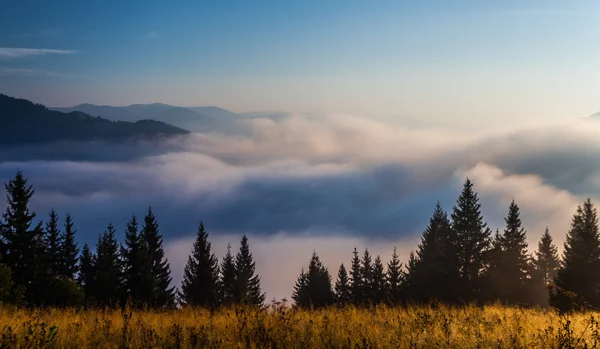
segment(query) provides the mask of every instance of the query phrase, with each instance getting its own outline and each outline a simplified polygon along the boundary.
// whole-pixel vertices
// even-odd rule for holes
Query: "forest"
[[[483,218],[479,199],[472,181],[467,178],[450,215],[437,203],[415,252],[403,264],[395,248],[388,263],[384,264],[381,258],[355,248],[348,266],[341,264],[334,279],[315,251],[293,285],[292,302],[285,299],[267,302],[246,235],[242,236],[237,252],[228,251],[220,260],[212,251],[207,228],[199,221],[196,240],[187,261],[181,285],[173,285],[169,263],[165,255],[158,220],[150,207],[141,222],[133,215],[126,226],[124,241],[118,242],[115,225],[109,223],[92,248],[87,244],[79,247],[74,219],[67,213],[62,223],[53,209],[43,223],[29,207],[35,190],[20,170],[5,185],[7,202],[1,225],[0,263],[0,323],[3,327],[2,345],[27,347],[34,341],[68,341],[67,333],[75,342],[89,345],[101,330],[116,343],[153,347],[140,344],[154,339],[164,347],[172,347],[171,341],[179,341],[180,347],[207,347],[194,342],[201,337],[214,347],[238,347],[243,340],[247,347],[277,347],[289,339],[292,347],[300,347],[294,323],[303,325],[310,335],[331,336],[331,346],[305,338],[312,347],[378,347],[391,345],[396,339],[406,344],[406,334],[398,333],[398,339],[361,332],[335,338],[343,328],[328,325],[330,316],[338,321],[349,321],[348,327],[369,323],[373,331],[385,331],[384,326],[428,327],[433,333],[411,339],[424,346],[444,340],[452,348],[450,337],[468,348],[477,340],[469,330],[456,328],[461,323],[490,322],[490,332],[497,326],[517,326],[521,332],[517,343],[538,342],[543,347],[556,347],[558,343],[568,342],[577,348],[573,327],[592,336],[580,343],[599,343],[598,324],[590,311],[596,311],[600,303],[600,242],[597,213],[591,199],[585,200],[574,214],[561,258],[547,227],[534,253],[529,253],[526,232],[521,222],[519,206],[514,201],[509,205],[503,230],[492,231]],[[497,332],[486,339],[502,347],[517,344],[510,332]],[[170,319],[166,323],[158,322],[144,338],[143,327],[160,312]],[[79,322],[87,332],[79,333],[66,323]],[[543,320],[551,324],[545,329],[530,325]],[[95,318],[94,329],[81,316]],[[180,322],[188,323],[193,319],[185,334]],[[127,329],[136,318],[138,330]],[[98,328],[100,319],[107,322],[104,329]]]
[[[302,269],[293,288],[293,306],[305,308],[318,308],[336,305],[370,306],[384,303],[389,306],[438,302],[452,305],[496,303],[521,306],[552,306],[562,311],[596,309],[600,304],[600,240],[597,211],[589,198],[578,207],[566,237],[562,259],[547,227],[534,254],[529,254],[526,232],[522,225],[519,207],[514,201],[509,205],[503,231],[492,232],[481,213],[481,205],[472,181],[467,179],[450,215],[437,203],[415,253],[411,252],[404,264],[395,249],[385,266],[380,256],[372,256],[367,249],[363,252],[354,249],[349,265],[340,264],[335,278],[314,251],[306,270]],[[221,260],[212,252],[208,233],[203,222],[199,222],[196,240],[191,250],[180,287],[174,287],[157,219],[150,207],[141,222],[133,215],[127,224],[123,243],[117,240],[117,227],[109,223],[93,248],[85,244],[79,249],[74,220],[67,212],[63,225],[54,209],[42,222],[28,206],[36,190],[19,170],[16,175],[5,184],[7,203],[1,226],[0,257],[0,300],[4,303],[37,306],[53,306],[118,307],[127,304],[137,307],[170,308],[188,305],[209,308],[239,304],[265,306],[265,298],[247,237],[242,236],[238,252],[232,255],[231,246]]]

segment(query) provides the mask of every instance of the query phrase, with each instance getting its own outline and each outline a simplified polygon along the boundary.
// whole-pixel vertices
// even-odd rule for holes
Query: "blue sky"
[[[68,1],[9,1],[0,15],[0,92],[41,102],[51,106],[68,106],[84,102],[118,105],[135,103],[162,102],[183,105],[217,105],[236,111],[270,110],[342,112],[366,115],[400,115],[432,120],[485,121],[557,119],[584,116],[600,110],[600,48],[597,39],[600,28],[600,5],[593,1],[379,1],[375,4],[362,1],[216,1],[162,2],[158,1],[98,2]]]

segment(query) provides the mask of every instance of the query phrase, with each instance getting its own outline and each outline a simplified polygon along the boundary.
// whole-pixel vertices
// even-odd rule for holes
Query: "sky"
[[[5,0],[0,18],[0,91],[6,94],[27,98],[55,107],[64,107],[86,102],[109,105],[160,102],[185,106],[215,105],[235,111],[280,110],[292,112],[336,112],[388,117],[401,116],[433,121],[486,126],[512,122],[533,122],[587,116],[600,110],[600,70],[596,68],[600,57],[597,35],[600,29],[600,5],[595,1],[532,0],[528,1],[379,1],[375,4],[358,1],[179,1],[166,3],[161,1],[96,2],[66,1],[55,2]]]
[[[200,220],[206,225],[215,254],[221,259],[230,243],[235,252],[242,234],[247,234],[268,299],[289,297],[296,278],[315,250],[334,275],[340,263],[349,263],[355,247],[388,260],[395,245],[403,261],[416,246],[437,202],[450,213],[466,177],[472,180],[481,200],[484,219],[493,230],[504,228],[504,218],[512,199],[520,206],[531,253],[547,226],[560,249],[578,204],[589,197],[600,203],[600,119],[587,117],[600,111],[600,45],[600,4],[595,1],[378,1],[375,5],[362,1],[245,1],[145,2],[20,1],[4,0],[0,14],[0,92],[58,108],[86,103],[113,105],[160,102],[183,106],[215,105],[233,111],[286,111],[273,119],[272,112],[238,120],[235,130],[192,134],[155,143],[61,143],[0,148],[0,181],[8,181],[20,168],[36,190],[31,206],[43,221],[52,208],[62,217],[73,214],[79,242],[93,245],[108,223],[115,224],[120,239],[131,215],[143,216],[151,204],[160,224],[175,286],[179,283]]]

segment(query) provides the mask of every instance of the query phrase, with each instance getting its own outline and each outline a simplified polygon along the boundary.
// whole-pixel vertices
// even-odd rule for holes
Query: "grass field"
[[[141,311],[41,310],[32,311],[4,309],[0,310],[0,325],[2,332],[0,348],[273,348],[580,348],[594,348],[600,346],[599,313],[582,313],[562,317],[550,310],[530,310],[497,306],[479,307],[472,306],[463,308],[429,307],[358,309],[352,307],[314,311],[277,310],[268,312],[244,308],[222,310],[212,313],[198,309],[186,309],[168,312]]]

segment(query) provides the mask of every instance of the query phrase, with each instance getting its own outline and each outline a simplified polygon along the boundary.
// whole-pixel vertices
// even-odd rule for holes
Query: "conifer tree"
[[[95,286],[96,268],[96,257],[91,251],[87,243],[85,243],[81,251],[81,254],[79,258],[79,262],[80,268],[78,278],[78,283],[83,290],[85,295],[85,301],[86,305],[92,305],[93,301],[96,292]]]
[[[372,270],[372,278],[370,287],[373,299],[371,300],[375,304],[385,302],[386,298],[387,290],[385,269],[382,261],[379,255],[375,259]]]
[[[518,205],[513,200],[510,205],[508,214],[505,219],[506,227],[501,238],[503,261],[502,269],[505,275],[505,283],[504,287],[511,289],[502,297],[510,303],[517,304],[522,304],[528,302],[527,293],[528,280],[531,275],[531,258],[527,251],[526,231],[522,226],[519,209]]]
[[[457,257],[461,280],[460,290],[461,294],[459,297],[461,301],[471,301],[478,300],[482,295],[483,281],[482,276],[488,262],[487,258],[490,244],[490,238],[491,232],[484,221],[481,212],[481,205],[477,194],[473,189],[473,183],[467,178],[464,184],[463,189],[459,197],[451,215],[452,221],[453,239],[450,250],[457,252]]]
[[[363,292],[362,296],[363,304],[369,304],[374,302],[373,277],[373,270],[372,259],[368,249],[365,249],[361,263],[361,267],[360,269],[363,288]]]
[[[553,283],[560,265],[557,248],[554,244],[548,228],[547,227],[539,242],[535,260],[536,269],[540,275],[544,286],[548,286]]]
[[[126,300],[130,300],[135,305],[150,305],[153,303],[154,289],[154,278],[152,272],[152,263],[146,242],[142,235],[138,233],[138,225],[136,217],[132,216],[131,220],[127,223],[127,227],[125,235],[125,245],[122,249],[121,255],[123,259],[124,275],[124,289]]]
[[[304,307],[310,302],[308,292],[308,273],[302,268],[300,274],[295,282],[294,287],[291,298],[295,303],[295,307]]]
[[[60,253],[62,248],[60,238],[61,232],[58,226],[58,216],[54,209],[52,209],[49,215],[49,220],[46,224],[45,234],[46,254],[45,262],[49,270],[52,275],[57,275],[60,273],[61,265]]]
[[[344,264],[341,264],[339,268],[337,279],[335,285],[335,296],[337,304],[342,305],[347,305],[352,303],[351,282],[348,274]]]
[[[600,282],[600,238],[598,230],[598,221],[597,212],[589,198],[582,205],[578,207],[577,212],[574,216],[565,242],[561,269],[559,269],[555,282],[556,288],[551,295],[551,304],[561,310],[570,310],[581,307],[589,307],[598,308],[600,304],[599,286]]]
[[[64,225],[64,229],[60,237],[61,247],[59,254],[60,266],[58,274],[61,277],[74,280],[75,276],[79,269],[78,266],[78,257],[79,251],[75,237],[76,230],[74,228],[74,224],[71,216],[67,214]]]
[[[351,292],[352,298],[354,305],[362,305],[364,302],[364,286],[362,278],[361,265],[361,261],[359,257],[357,250],[355,246],[353,253],[353,257],[351,265]]]
[[[307,308],[321,308],[333,304],[334,300],[334,295],[331,284],[331,277],[326,267],[324,266],[315,252],[314,251],[309,264],[308,272],[302,272],[298,279],[293,296],[297,306]]]
[[[164,308],[171,308],[175,306],[175,289],[171,284],[172,279],[170,273],[170,265],[165,255],[162,236],[159,231],[159,225],[150,206],[144,219],[144,223],[141,232],[141,234],[146,243],[151,263],[151,274],[153,277],[153,292],[151,304],[155,307]]]
[[[401,290],[401,294],[408,299],[414,302],[414,301],[419,299],[418,290],[415,286],[416,282],[414,276],[417,274],[416,269],[417,271],[418,258],[415,252],[411,250],[408,261],[405,265],[405,271],[402,272],[402,280],[401,284],[402,286]]]
[[[36,216],[35,212],[29,210],[29,202],[35,191],[19,170],[15,177],[5,185],[7,196],[7,205],[3,216],[3,223],[1,227],[2,247],[2,260],[11,271],[13,280],[17,287],[23,290],[25,297],[25,301],[35,304],[40,304],[44,302],[45,293],[48,289],[45,266],[43,259],[46,251],[44,245],[42,223],[34,225],[33,221]]]
[[[99,237],[96,250],[96,256],[94,266],[95,275],[94,280],[94,291],[91,293],[100,306],[106,306],[113,307],[118,306],[123,294],[123,277],[121,257],[119,251],[119,245],[116,239],[115,230],[113,224],[109,223],[105,232]]]
[[[231,253],[231,245],[228,243],[227,252],[222,261],[220,269],[221,273],[221,278],[220,282],[221,290],[221,304],[226,305],[230,305],[234,304],[235,300],[236,284],[236,270],[235,261]]]
[[[401,303],[402,297],[402,265],[400,261],[398,256],[396,247],[394,247],[392,257],[387,266],[387,272],[386,277],[388,294],[387,297],[388,302],[392,305],[397,305]]]
[[[247,237],[245,234],[242,238],[240,245],[240,249],[236,256],[236,280],[237,284],[236,291],[236,302],[251,305],[263,306],[265,295],[261,290],[261,284],[259,275],[255,274],[255,263],[250,251]]]
[[[423,301],[438,300],[449,301],[453,299],[453,291],[457,282],[458,274],[458,269],[454,260],[450,247],[450,222],[446,213],[438,202],[428,225],[423,234],[416,253],[414,270],[411,270],[412,292],[414,295],[415,300]]]
[[[192,252],[185,267],[181,290],[181,300],[183,304],[208,308],[215,308],[218,304],[219,284],[219,273],[217,257],[211,251],[211,244],[208,239],[208,234],[202,222],[200,222],[198,229],[197,238],[193,246]]]
[[[497,233],[493,241],[486,273],[488,282],[487,287],[487,298],[493,300],[499,300],[506,303],[513,304],[527,304],[531,303],[530,295],[531,287],[533,286],[530,282],[532,274],[531,259],[527,251],[526,232],[522,226],[519,209],[518,205],[513,200],[510,205],[508,213],[505,219],[506,226],[502,235]]]

